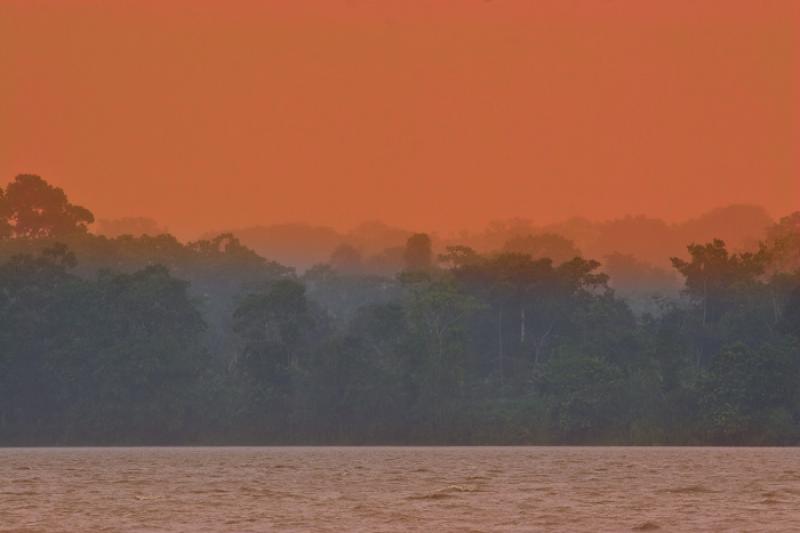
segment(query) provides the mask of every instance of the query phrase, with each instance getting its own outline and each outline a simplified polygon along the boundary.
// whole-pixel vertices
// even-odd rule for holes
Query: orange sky
[[[67,1],[6,0],[0,3],[0,183],[22,172],[41,174],[101,217],[140,215],[153,217],[185,237],[206,229],[302,220],[342,228],[373,218],[418,229],[476,228],[494,218],[521,216],[542,223],[577,215],[600,219],[634,212],[678,220],[732,202],[759,203],[778,216],[800,207],[799,2],[557,0],[516,2],[504,0],[210,2],[153,0]]]

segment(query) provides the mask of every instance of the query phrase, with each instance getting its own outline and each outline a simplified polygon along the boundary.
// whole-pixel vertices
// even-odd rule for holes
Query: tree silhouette
[[[94,221],[94,217],[90,211],[82,207],[70,203],[62,188],[52,186],[37,175],[22,174],[17,176],[14,181],[7,186],[5,193],[4,209],[7,220],[13,227],[13,234],[17,237],[37,238],[46,237],[58,237],[78,232],[87,232],[87,225]]]
[[[424,233],[418,233],[411,236],[407,241],[404,254],[405,269],[412,272],[421,272],[431,269],[433,262],[432,246],[430,237]]]

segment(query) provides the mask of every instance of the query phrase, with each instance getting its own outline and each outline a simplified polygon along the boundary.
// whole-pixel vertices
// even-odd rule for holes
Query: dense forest
[[[429,234],[412,233],[395,253],[403,268],[397,274],[365,269],[355,246],[339,245],[329,259],[302,272],[262,257],[229,232],[184,244],[167,233],[108,236],[90,232],[95,216],[86,208],[71,204],[65,192],[34,175],[19,175],[0,192],[0,445],[95,444],[669,444],[795,444],[800,442],[800,211],[769,226],[754,250],[734,252],[720,239],[685,244],[685,253],[668,259],[682,290],[656,299],[645,309],[615,291],[613,261],[621,272],[632,260],[623,254],[597,261],[585,256],[567,237],[550,232],[520,236],[486,250],[450,242],[437,254]]]

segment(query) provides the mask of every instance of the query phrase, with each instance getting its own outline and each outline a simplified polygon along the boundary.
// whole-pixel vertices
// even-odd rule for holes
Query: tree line
[[[19,175],[0,192],[0,444],[683,444],[794,444],[800,441],[800,213],[791,214],[769,229],[757,252],[732,253],[721,240],[689,244],[686,256],[670,260],[685,284],[682,296],[657,300],[654,312],[638,313],[609,286],[609,277],[599,262],[578,256],[538,257],[524,248],[558,241],[554,236],[524,239],[487,254],[457,245],[435,255],[427,234],[412,234],[401,254],[405,269],[394,277],[348,270],[348,249],[339,249],[329,261],[301,273],[261,257],[229,234],[183,244],[169,234],[107,237],[91,234],[92,212],[71,203],[64,191],[33,175]]]

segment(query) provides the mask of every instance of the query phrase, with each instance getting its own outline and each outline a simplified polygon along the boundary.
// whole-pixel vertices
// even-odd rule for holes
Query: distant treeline
[[[556,223],[537,225],[526,219],[514,218],[493,221],[481,231],[463,231],[448,235],[430,233],[434,252],[439,253],[454,245],[469,246],[482,254],[500,250],[523,251],[537,257],[550,257],[556,262],[572,258],[577,250],[578,255],[601,260],[604,271],[612,275],[615,289],[675,287],[679,284],[669,262],[669,257],[684,254],[688,242],[709,242],[717,238],[725,241],[730,252],[756,251],[766,229],[775,222],[763,208],[755,205],[730,205],[709,210],[696,218],[674,223],[643,215],[627,216],[605,221],[593,221],[575,217]],[[403,268],[403,251],[406,240],[415,232],[372,220],[358,225],[347,231],[338,231],[330,227],[300,223],[290,223],[234,228],[204,235],[201,239],[210,239],[221,233],[231,233],[259,255],[302,270],[321,262],[343,258],[348,263],[340,265],[353,273],[393,276]],[[157,235],[169,232],[155,220],[142,217],[129,217],[116,219],[101,219],[92,225],[92,232],[110,237],[125,235]]]
[[[559,237],[584,256],[601,260],[607,269],[607,255],[634,256],[639,262],[664,270],[669,276],[669,257],[684,254],[688,242],[709,242],[715,238],[724,240],[732,252],[755,251],[767,228],[775,223],[763,207],[752,205],[729,205],[709,210],[693,219],[672,223],[646,215],[627,216],[605,221],[593,221],[576,217],[545,225],[535,224],[528,219],[514,218],[492,221],[481,231],[462,231],[452,234],[430,233],[434,251],[438,253],[453,245],[466,245],[482,253],[505,249],[513,241],[518,245],[530,236],[541,237],[536,243],[526,243],[534,253],[552,253],[555,262],[570,250],[564,244],[544,237]],[[362,273],[393,275],[403,267],[402,254],[405,242],[415,232],[378,221],[367,221],[345,231],[338,231],[332,228],[304,223],[289,223],[225,229],[260,255],[303,270],[317,263],[327,261],[336,248],[343,245],[356,251],[358,267]],[[127,233],[135,235],[146,233],[153,235],[165,232],[156,221],[144,218],[125,218],[113,220],[100,220],[91,228],[95,232],[111,237]],[[208,233],[201,238],[211,238],[218,233]]]
[[[800,211],[772,225],[752,252],[732,253],[721,240],[689,244],[685,255],[670,260],[683,292],[654,301],[647,312],[636,311],[614,289],[613,271],[582,255],[569,240],[551,233],[521,235],[491,252],[450,244],[438,256],[428,234],[410,234],[397,254],[403,269],[398,275],[381,275],[361,269],[357,250],[341,245],[328,262],[299,273],[263,258],[229,233],[185,244],[168,234],[106,237],[87,231],[95,219],[88,209],[71,204],[64,192],[34,175],[21,175],[0,191],[0,445],[106,444],[795,444],[800,442]]]

